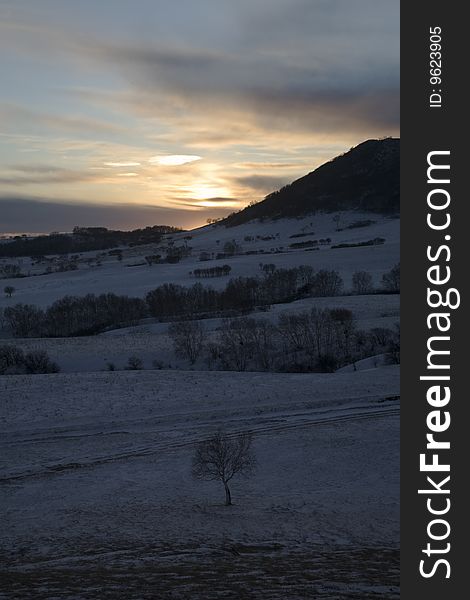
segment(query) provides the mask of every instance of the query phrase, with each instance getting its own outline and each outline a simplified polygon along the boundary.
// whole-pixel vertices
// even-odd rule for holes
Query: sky
[[[70,231],[74,225],[96,225],[126,229],[162,223],[190,228],[227,214],[269,194],[365,139],[399,135],[399,0],[190,0],[0,0],[0,233]]]

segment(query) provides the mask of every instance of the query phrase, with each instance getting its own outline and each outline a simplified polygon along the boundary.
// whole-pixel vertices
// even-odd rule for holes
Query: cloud
[[[197,155],[164,155],[160,156],[154,156],[149,159],[148,162],[153,165],[170,166],[179,166],[201,160],[202,157]]]
[[[369,137],[386,131],[396,132],[399,125],[399,58],[398,3],[361,0],[353,3],[342,0],[325,1],[314,2],[276,2],[262,11],[263,2],[253,11],[244,2],[235,18],[234,27],[238,18],[243,25],[235,51],[229,36],[227,43],[215,45],[210,38],[206,45],[176,44],[164,39],[150,43],[143,40],[138,44],[102,42],[89,46],[90,57],[104,63],[124,77],[129,86],[129,100],[140,113],[174,123],[197,119],[201,130],[207,129],[206,141],[222,141],[232,135],[231,126],[240,122],[255,124],[262,130],[301,131],[308,136],[320,132],[356,132],[369,128]],[[238,112],[240,119],[229,118]]]
[[[237,200],[232,199],[228,198],[229,199],[213,198],[203,200],[199,201],[196,201],[191,205],[196,207],[213,208],[232,208],[230,209],[238,208],[238,204]]]
[[[30,134],[32,129],[35,128],[50,130],[57,130],[76,133],[111,134],[121,134],[125,133],[125,129],[119,125],[85,116],[66,116],[58,114],[50,114],[37,111],[17,105],[5,104],[0,104],[0,118],[3,119],[8,127],[8,122],[17,132],[18,124]]]
[[[279,189],[291,181],[289,178],[280,176],[260,175],[252,175],[248,176],[235,178],[235,183],[251,189],[251,190],[268,193]]]
[[[16,168],[15,170],[25,173],[20,175],[12,174],[0,174],[0,184],[7,186],[41,185],[48,184],[66,184],[99,181],[102,177],[98,174],[85,171],[79,171],[64,169],[53,167],[29,167],[25,166],[20,169]]]
[[[67,172],[67,170],[63,168],[59,167],[55,165],[39,164],[16,164],[8,167],[12,171],[29,174],[33,174],[44,175],[62,173]]]
[[[294,169],[298,170],[299,166],[298,162],[261,162],[263,161],[251,162],[248,161],[246,162],[237,163],[233,166],[237,168],[250,171],[269,170],[290,169]]]
[[[399,123],[399,0],[238,0],[234,2],[179,0],[175,4],[164,0],[137,0],[131,5],[124,0],[82,0],[74,4],[43,0],[39,11],[34,0],[9,3],[9,11],[0,24],[0,64],[7,103],[0,104],[0,161],[32,163],[38,151],[43,161],[57,166],[33,165],[0,170],[0,183],[13,193],[24,187],[25,198],[32,190],[46,199],[61,194],[57,202],[79,198],[105,203],[125,202],[130,198],[145,206],[153,203],[191,210],[190,218],[210,212],[209,216],[222,215],[224,202],[240,206],[263,196],[367,138],[398,134]]]
[[[291,64],[286,58],[261,52],[250,55],[221,53],[215,58],[210,51],[207,57],[193,56],[192,50],[118,47],[96,48],[98,64],[102,60],[107,68],[120,74],[126,82],[127,90],[120,94],[106,95],[94,100],[100,105],[123,110],[148,123],[159,133],[146,133],[146,139],[158,145],[171,144],[177,149],[184,148],[197,155],[238,147],[262,149],[277,153],[279,157],[307,147],[313,148],[333,144],[342,145],[342,150],[368,138],[399,134],[399,76],[398,59],[385,70],[381,64],[373,64],[367,55],[357,58],[358,64],[370,64],[370,68],[356,67],[344,56],[321,67]],[[211,64],[210,68],[201,68],[202,64]]]
[[[38,198],[19,196],[0,196],[0,212],[2,217],[0,224],[0,233],[20,232],[45,233],[52,231],[71,231],[75,225],[84,226],[101,226],[119,229],[129,229],[160,224],[165,224],[189,228],[198,226],[210,217],[226,215],[229,211],[226,207],[219,210],[215,207],[206,208],[192,206],[192,212],[185,207],[177,208],[164,208],[156,206],[135,204],[120,204],[102,203],[94,204],[82,201],[70,202],[58,200],[51,201],[45,198]]]
[[[106,162],[102,163],[106,166],[113,167],[126,167],[139,166],[142,164],[139,162],[132,162],[128,161],[130,162]]]

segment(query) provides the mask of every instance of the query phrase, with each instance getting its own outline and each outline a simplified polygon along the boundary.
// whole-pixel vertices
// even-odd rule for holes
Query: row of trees
[[[331,372],[342,366],[364,358],[387,352],[391,362],[399,362],[399,330],[380,328],[367,332],[357,329],[351,311],[346,309],[315,309],[297,314],[282,314],[276,325],[267,320],[247,317],[224,320],[215,337],[211,339],[200,321],[183,321],[170,325],[169,332],[176,354],[194,364],[199,358],[205,358],[210,368],[240,371],[252,370],[269,371],[312,371]]]
[[[18,265],[10,263],[0,264],[0,276],[3,278],[16,278],[22,276],[21,271],[21,267]]]
[[[143,229],[138,229],[131,231],[116,231],[101,227],[74,227],[72,234],[54,232],[49,235],[43,235],[30,238],[16,237],[12,240],[0,245],[0,257],[37,257],[47,255],[68,254],[76,252],[82,252],[108,249],[123,245],[133,246],[154,243],[160,243],[165,235],[182,231],[177,228],[169,226],[151,226]]]
[[[199,268],[190,273],[196,278],[206,278],[226,276],[230,274],[231,270],[231,266],[227,265],[223,265],[221,266],[217,266],[209,268],[201,269]]]
[[[83,297],[67,296],[58,300],[44,310],[33,305],[20,303],[4,309],[2,319],[17,337],[60,337],[95,334],[112,327],[136,324],[140,319],[151,316],[161,320],[178,317],[191,318],[196,315],[200,318],[211,316],[235,316],[253,311],[257,307],[289,302],[306,297],[333,297],[343,293],[344,283],[338,272],[331,270],[314,271],[311,266],[301,266],[289,269],[272,269],[269,264],[262,277],[240,277],[230,279],[224,290],[216,290],[198,283],[188,287],[175,284],[164,284],[148,293],[144,299],[116,295],[111,293],[98,295],[90,294]],[[373,293],[372,276],[366,272],[362,271],[354,274],[353,279],[354,292],[360,294]],[[391,292],[399,291],[399,264],[383,277],[384,289]],[[5,292],[9,297],[14,291],[14,287],[5,288]]]
[[[21,303],[4,309],[3,319],[17,337],[62,337],[95,334],[109,327],[121,324],[133,325],[149,313],[145,301],[139,298],[132,298],[110,294],[95,295],[90,294],[84,297],[68,296],[58,300],[45,310],[39,308],[35,306]]]
[[[202,313],[217,314],[230,311],[240,313],[252,311],[256,306],[265,306],[275,303],[289,302],[302,297],[311,296],[337,296],[343,289],[343,280],[336,271],[321,270],[316,273],[310,266],[301,266],[290,269],[280,269],[266,274],[263,278],[255,277],[240,277],[231,279],[224,290],[217,290],[197,284],[190,287],[185,287],[175,284],[165,284],[148,293],[146,299],[151,315],[157,318],[198,315]]]
[[[361,295],[374,293],[381,291],[374,288],[372,275],[366,271],[357,271],[353,274],[352,281],[352,290],[353,294]],[[382,287],[383,290],[390,293],[400,293],[400,263],[398,263],[391,268],[392,269],[384,274],[381,281]]]

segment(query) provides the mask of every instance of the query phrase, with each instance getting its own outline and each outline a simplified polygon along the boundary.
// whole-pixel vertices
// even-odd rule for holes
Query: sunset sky
[[[73,225],[99,225],[126,228],[166,223],[190,228],[202,224],[210,217],[220,217],[266,195],[367,138],[399,134],[399,0],[0,0],[0,232],[42,232],[70,230]]]

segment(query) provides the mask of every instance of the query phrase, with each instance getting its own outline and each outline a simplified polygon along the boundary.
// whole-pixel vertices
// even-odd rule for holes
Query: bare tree
[[[333,220],[336,226],[336,231],[340,231],[339,225],[340,223],[341,217],[341,213],[339,213],[333,216]]]
[[[389,363],[394,364],[400,364],[400,324],[396,322],[395,326],[395,330],[393,336],[388,345],[387,350],[387,359]]]
[[[223,320],[221,329],[218,334],[219,350],[219,357],[224,368],[239,371],[246,371],[254,355],[254,347],[251,332],[253,319],[245,318],[236,319],[227,319]]]
[[[382,280],[383,287],[389,292],[396,293],[400,291],[400,263],[397,263],[391,270],[383,275]]]
[[[4,288],[4,292],[6,296],[11,297],[15,291],[15,288],[12,286],[7,286]]]
[[[342,291],[343,287],[343,280],[337,271],[322,269],[315,274],[313,278],[312,287],[313,295],[316,296],[326,297],[339,295]]]
[[[247,325],[249,329],[255,367],[265,371],[269,371],[273,369],[275,361],[276,351],[276,339],[277,329],[273,324],[266,320],[262,319],[249,319]]]
[[[180,356],[189,360],[191,364],[194,364],[204,348],[204,344],[206,339],[206,331],[199,321],[188,320],[171,324],[168,331],[169,335],[173,342],[175,353]]]
[[[358,295],[370,293],[373,289],[373,280],[371,274],[366,271],[356,271],[353,275],[352,280],[353,288],[353,292]]]
[[[286,352],[296,352],[305,348],[307,341],[307,337],[306,333],[308,329],[309,316],[306,312],[295,314],[289,314],[284,312],[280,315],[278,323],[278,329],[284,342]]]
[[[143,368],[143,363],[142,359],[134,355],[133,355],[129,357],[127,364],[127,369],[130,370],[142,370]]]
[[[224,253],[229,256],[233,256],[237,254],[240,254],[242,249],[240,245],[234,240],[230,241],[227,241],[224,245]]]
[[[228,484],[235,475],[249,476],[254,470],[256,466],[256,460],[251,447],[252,439],[250,434],[241,434],[235,437],[231,438],[219,431],[209,439],[198,443],[193,459],[192,474],[197,479],[222,482],[225,490],[225,506],[232,505],[231,493]]]

